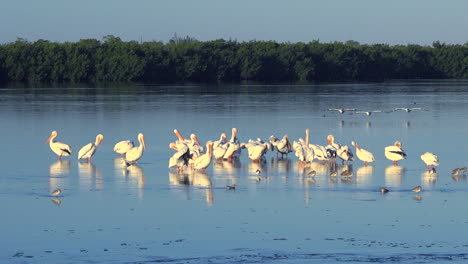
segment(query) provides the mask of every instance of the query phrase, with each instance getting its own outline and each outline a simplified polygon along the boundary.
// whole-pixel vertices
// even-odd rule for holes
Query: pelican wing
[[[89,157],[93,154],[96,149],[96,147],[94,143],[88,143],[88,144],[82,147],[79,151],[78,155],[78,159],[88,158]]]

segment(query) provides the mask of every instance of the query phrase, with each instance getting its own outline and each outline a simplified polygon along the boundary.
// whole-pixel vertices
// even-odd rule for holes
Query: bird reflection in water
[[[68,179],[66,176],[70,173],[70,160],[58,160],[50,165],[49,172],[49,193],[55,190],[60,188],[64,188]]]
[[[241,163],[239,159],[235,159],[230,161],[228,160],[216,160],[213,164],[213,168],[214,176],[217,178],[224,178],[228,180],[227,185],[231,185],[235,186],[237,183],[237,177],[239,173],[239,168],[241,168]]]
[[[428,171],[424,171],[421,175],[421,185],[424,187],[429,187],[434,186],[437,181],[437,179],[438,173],[434,170],[430,170]]]
[[[461,174],[457,175],[453,175],[452,177],[452,180],[455,182],[466,182],[467,178],[467,176],[468,175],[464,174],[459,175]]]
[[[79,162],[78,165],[78,170],[80,186],[85,189],[94,190],[101,190],[103,187],[104,183],[102,174],[95,166],[92,162]]]
[[[402,166],[398,165],[391,165],[386,168],[384,173],[385,175],[385,185],[389,187],[400,187],[402,182],[402,179],[404,175],[406,168]]]
[[[356,174],[356,180],[357,186],[361,187],[370,186],[372,185],[371,180],[372,182],[372,177],[374,173],[375,167],[374,165],[368,166],[370,165],[366,166],[363,166],[357,169]]]
[[[170,184],[175,185],[196,186],[202,187],[205,191],[205,197],[207,205],[211,206],[214,200],[213,195],[213,189],[211,179],[205,172],[198,170],[193,170],[189,172],[185,172],[171,171],[169,173],[169,180]],[[186,199],[191,200],[190,194],[191,188],[185,188],[186,194]],[[179,189],[173,189],[176,190],[181,190]]]
[[[49,171],[50,177],[57,177],[65,175],[68,175],[70,172],[70,160],[58,160],[50,165]]]
[[[51,200],[55,205],[60,206],[61,204],[61,200],[58,198],[52,198]]]
[[[131,184],[131,188],[136,187],[138,191],[138,197],[141,201],[143,199],[145,182],[145,178],[143,170],[138,164],[133,164],[126,167],[125,168],[126,178]]]

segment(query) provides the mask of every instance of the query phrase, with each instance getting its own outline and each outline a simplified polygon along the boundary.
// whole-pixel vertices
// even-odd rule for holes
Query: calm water
[[[3,166],[0,178],[0,210],[2,217],[0,228],[0,263],[143,263],[147,262],[204,263],[264,262],[285,263],[387,262],[428,263],[468,260],[468,184],[465,176],[451,177],[451,169],[468,165],[466,137],[468,130],[468,81],[419,81],[361,84],[298,86],[226,86],[221,93],[214,88],[198,86],[127,86],[96,88],[0,88],[0,127],[3,149],[0,153]],[[201,141],[217,140],[221,132],[230,133],[232,127],[238,128],[240,142],[259,137],[266,139],[273,134],[280,137],[287,133],[293,141],[303,136],[305,128],[311,128],[311,143],[326,145],[326,135],[333,134],[338,142],[350,145],[352,139],[374,154],[377,161],[366,168],[358,161],[349,163],[354,175],[350,182],[328,177],[330,165],[315,163],[309,165],[318,172],[314,183],[305,177],[306,171],[300,168],[294,155],[278,160],[271,151],[265,164],[251,164],[245,151],[238,163],[220,162],[212,164],[206,172],[177,173],[166,168],[173,152],[167,145],[176,139],[172,131],[176,127],[185,136],[195,132]],[[135,140],[139,131],[145,134],[147,149],[138,166],[130,171],[122,168],[113,147],[116,142],[126,139]],[[53,129],[59,132],[57,140],[71,145],[74,154],[59,162],[45,141]],[[91,164],[77,162],[76,155],[80,147],[94,140],[98,133],[104,134],[104,139]],[[400,139],[409,156],[395,167],[384,157],[383,148]],[[400,107],[423,107],[425,111],[375,113],[370,116],[326,111],[336,107],[366,110],[389,110]],[[428,175],[419,156],[426,151],[438,153],[440,164],[437,175]],[[63,193],[59,200],[53,200],[49,192],[60,187]],[[410,190],[418,184],[424,188],[418,196]],[[264,178],[258,182],[254,172],[260,167]],[[392,191],[382,196],[378,191],[383,185]],[[236,190],[227,190],[226,185],[236,184]]]

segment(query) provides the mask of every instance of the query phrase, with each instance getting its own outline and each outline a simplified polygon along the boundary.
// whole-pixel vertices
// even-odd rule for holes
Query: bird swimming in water
[[[383,193],[381,194],[389,192],[389,190],[383,187],[380,188],[380,193]]]

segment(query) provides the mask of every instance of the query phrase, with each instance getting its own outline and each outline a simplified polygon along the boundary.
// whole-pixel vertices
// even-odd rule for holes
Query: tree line
[[[101,40],[91,39],[83,39],[77,42],[60,43],[43,40],[32,42],[22,39],[9,43],[0,45],[0,82],[18,81],[47,82],[92,82],[99,81],[174,82],[236,82],[240,81],[277,82],[322,81],[379,81],[389,79],[419,79],[468,78],[468,44],[458,45],[434,42],[432,46],[408,45],[398,45],[392,46],[385,44],[362,45],[355,41],[324,43],[318,41],[291,43],[280,43],[273,41],[257,41],[241,42],[223,39],[208,41],[199,41],[190,37],[174,37],[166,43],[156,41],[139,43],[135,41],[122,41],[119,37],[107,36]]]

